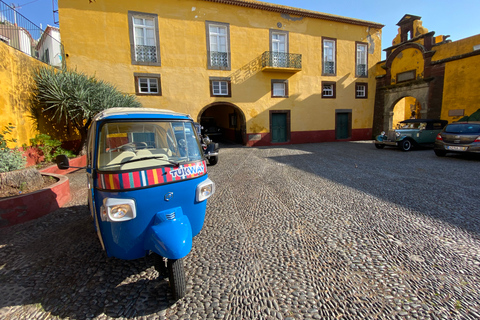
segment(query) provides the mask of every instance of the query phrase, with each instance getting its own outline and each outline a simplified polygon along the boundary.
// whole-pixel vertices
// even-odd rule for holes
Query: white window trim
[[[146,94],[158,94],[159,92],[159,87],[158,78],[139,77],[138,78],[138,87],[139,93]],[[147,80],[147,91],[142,91],[141,80]],[[152,91],[152,82],[154,82],[155,83],[156,91]]]
[[[220,80],[212,80],[212,94],[215,96],[227,96],[229,95],[228,88],[228,81]],[[216,92],[215,85],[216,84],[218,84],[218,88]],[[226,85],[224,86],[226,87],[222,88],[222,84]]]
[[[334,95],[334,85],[332,84],[326,84],[322,86],[322,92],[324,97],[333,97]],[[326,86],[330,87],[330,89],[325,89]],[[328,93],[328,94],[326,93],[327,91]]]
[[[357,97],[366,97],[366,86],[364,85],[357,85],[356,94],[357,92]]]
[[[128,17],[131,53],[131,63],[135,65],[161,66],[160,51],[159,35],[158,24],[158,14],[140,12],[132,11],[128,11]],[[153,37],[149,38],[155,43],[150,47],[155,47],[155,51],[150,51],[151,55],[155,54],[154,59],[140,59],[137,55],[137,46],[145,46],[147,37],[147,30],[153,31]],[[141,29],[143,36],[142,36],[144,43],[137,43],[139,42],[136,35],[136,29]],[[136,24],[134,19],[143,19],[143,24]],[[153,25],[148,27],[145,22],[147,20],[152,21]]]
[[[273,85],[273,96],[276,97],[285,97],[286,95],[286,83],[284,82],[274,82]]]
[[[207,69],[224,70],[231,70],[230,38],[230,28],[228,23],[217,22],[211,21],[205,21],[206,27],[207,49],[207,54],[208,62]],[[212,27],[225,29],[225,35],[211,31]],[[225,37],[225,48],[220,48],[219,44],[222,37]],[[217,46],[215,51],[213,47],[212,37],[216,38]]]
[[[335,74],[336,66],[336,44],[335,40],[329,39],[323,39],[323,70],[322,70],[324,74],[333,75]],[[333,62],[333,72],[327,72],[326,66],[327,68],[327,62]],[[326,46],[327,43],[331,43],[333,45],[330,47]],[[332,52],[330,57],[329,50],[333,51]]]
[[[272,31],[271,34],[271,38],[272,52],[287,53],[288,51],[288,35],[286,32],[282,32]],[[282,52],[280,49],[280,44],[277,49],[278,50],[274,50],[274,45],[276,43],[281,44],[283,43],[284,48]],[[284,37],[284,41],[282,41],[279,39],[274,39],[275,34],[276,35],[280,35]]]
[[[215,24],[209,24],[209,28],[210,46],[210,51],[217,52],[228,53],[228,30],[227,26],[223,25]],[[213,27],[225,30],[225,34],[222,34],[218,32],[212,32],[212,27]],[[221,38],[225,38],[225,50],[221,50],[220,46]],[[217,50],[213,50],[212,46],[213,46],[212,38],[216,38],[217,48]]]
[[[356,75],[360,77],[364,77],[368,76],[368,65],[367,67],[368,61],[368,56],[367,58],[368,52],[368,44],[358,43],[356,45],[356,66],[357,70],[356,71]],[[359,74],[358,71],[358,67],[362,65],[366,66],[365,67],[365,74]],[[360,50],[361,47],[365,48],[363,49],[365,50]]]

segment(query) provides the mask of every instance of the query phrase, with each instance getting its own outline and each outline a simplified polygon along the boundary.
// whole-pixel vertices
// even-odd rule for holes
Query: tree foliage
[[[479,109],[473,113],[469,116],[465,116],[458,120],[456,121],[480,121],[480,109]]]
[[[43,66],[35,70],[33,77],[35,85],[33,89],[33,97],[30,110],[34,119],[39,119],[46,116],[50,120],[58,123],[62,122],[77,129],[81,137],[81,145],[77,153],[84,147],[87,135],[87,131],[94,116],[99,112],[106,109],[116,107],[141,107],[140,103],[137,101],[135,96],[121,93],[112,85],[104,81],[77,71],[65,69],[59,70],[46,66]]]

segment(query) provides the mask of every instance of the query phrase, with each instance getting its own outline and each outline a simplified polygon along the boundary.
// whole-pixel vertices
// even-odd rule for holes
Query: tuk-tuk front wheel
[[[159,277],[164,278],[168,277],[168,269],[167,264],[163,257],[155,253],[153,253],[153,258],[154,266],[155,270],[159,273]]]
[[[170,286],[173,292],[175,299],[176,300],[180,299],[184,297],[186,293],[186,285],[184,267],[183,263],[183,259],[168,259],[167,262],[169,273],[169,280]]]

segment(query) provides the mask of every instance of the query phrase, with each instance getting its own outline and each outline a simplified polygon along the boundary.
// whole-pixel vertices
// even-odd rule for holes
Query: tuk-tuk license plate
[[[467,147],[453,146],[447,146],[447,150],[456,151],[466,151]]]

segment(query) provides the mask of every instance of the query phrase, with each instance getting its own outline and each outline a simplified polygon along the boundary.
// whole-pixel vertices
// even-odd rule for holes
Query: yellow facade
[[[24,144],[29,145],[31,139],[38,133],[31,118],[29,111],[29,101],[31,94],[31,90],[33,83],[32,70],[43,64],[43,63],[15,49],[0,41],[0,128],[3,132],[4,127],[11,123],[15,128],[10,135],[5,138],[10,139],[16,139],[17,143],[9,143],[9,147],[19,147]]]
[[[134,74],[158,74],[161,78],[161,96],[137,96],[144,107],[165,108],[190,114],[196,120],[213,112],[219,126],[229,129],[228,115],[236,111],[244,122],[244,143],[248,143],[249,135],[270,133],[270,110],[290,110],[290,129],[292,133],[298,132],[335,131],[336,109],[351,109],[351,131],[371,131],[375,92],[374,69],[381,56],[381,25],[359,20],[323,15],[328,18],[301,16],[308,11],[292,8],[289,14],[285,13],[286,7],[257,2],[253,7],[204,1],[186,0],[178,1],[172,0],[114,1],[98,0],[94,2],[70,0],[59,0],[59,13],[62,41],[65,49],[67,66],[115,84],[121,92],[136,94]],[[132,65],[129,34],[129,11],[158,15],[158,34],[161,66]],[[288,33],[288,53],[302,54],[302,65],[300,70],[281,70],[277,72],[261,70],[261,54],[269,50],[271,30]],[[229,24],[230,70],[210,70],[208,66],[206,21]],[[322,76],[322,37],[336,39],[336,76]],[[355,76],[356,54],[356,43],[368,43],[368,78],[359,78]],[[231,97],[212,97],[210,93],[210,77],[228,78],[231,82]],[[272,98],[272,79],[288,80],[288,98]],[[335,82],[336,94],[334,99],[322,99],[322,81]],[[368,99],[356,99],[356,82],[368,83]],[[225,103],[223,109],[207,107],[218,103]],[[257,5],[263,5],[269,8],[280,8],[278,12],[263,9]],[[236,1],[249,3],[253,1]]]

